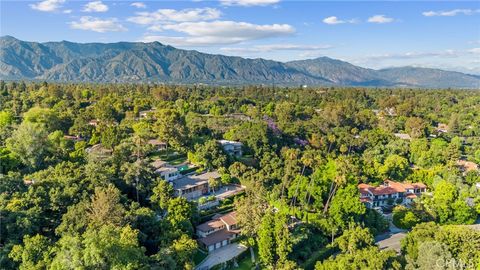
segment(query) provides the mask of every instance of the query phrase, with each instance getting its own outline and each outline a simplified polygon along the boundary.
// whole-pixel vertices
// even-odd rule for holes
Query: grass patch
[[[193,258],[193,260],[195,264],[196,265],[197,265],[203,261],[207,256],[208,255],[207,253],[202,251],[198,249]]]
[[[303,269],[308,270],[314,269],[317,261],[321,261],[326,259],[339,250],[336,248],[329,247],[325,247],[312,254],[300,267]]]
[[[251,260],[250,256],[246,256],[244,259],[239,262],[238,263],[238,267],[231,267],[226,269],[228,269],[247,270],[251,270],[254,266],[254,265]]]

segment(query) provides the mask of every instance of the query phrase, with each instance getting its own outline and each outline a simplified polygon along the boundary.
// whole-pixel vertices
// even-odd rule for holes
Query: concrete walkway
[[[226,246],[211,252],[209,254],[199,265],[194,268],[197,270],[207,270],[211,268],[216,265],[226,262],[238,256],[249,248],[241,244],[237,243],[233,243]]]

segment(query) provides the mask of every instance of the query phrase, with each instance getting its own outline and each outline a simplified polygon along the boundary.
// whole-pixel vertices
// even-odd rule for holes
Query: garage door
[[[215,247],[216,249],[221,247],[221,242],[219,242],[215,244]]]
[[[214,246],[215,245],[211,245],[209,246],[208,247],[208,251],[213,251],[215,249]]]
[[[222,242],[222,246],[226,246],[228,244],[228,240],[223,240]]]

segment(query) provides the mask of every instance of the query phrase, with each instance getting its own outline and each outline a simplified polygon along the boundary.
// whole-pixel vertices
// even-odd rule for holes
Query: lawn
[[[203,261],[207,256],[208,255],[207,253],[200,250],[197,250],[197,251],[194,256],[193,258],[195,265],[197,265]]]
[[[240,256],[243,258],[241,260],[236,263],[238,263],[238,267],[230,266],[225,269],[229,270],[249,270],[254,269],[255,265],[252,261],[251,259],[251,255],[249,250],[248,250]],[[255,257],[258,261],[258,252],[255,247],[254,251],[255,253]],[[257,268],[260,269],[262,269],[262,267]]]
[[[237,267],[235,267],[227,268],[228,269],[247,270],[251,270],[254,266],[254,265],[251,260],[251,258],[250,256],[246,256],[244,259],[239,262],[238,263],[239,266]]]

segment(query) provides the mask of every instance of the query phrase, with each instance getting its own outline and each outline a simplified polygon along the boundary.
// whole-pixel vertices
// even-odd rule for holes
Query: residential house
[[[89,121],[88,125],[96,127],[99,125],[100,121],[96,119],[93,119]]]
[[[144,119],[148,117],[150,117],[155,118],[153,117],[154,115],[156,110],[154,109],[149,109],[151,110],[147,110],[139,111],[139,117]]]
[[[96,155],[94,156],[101,157],[108,157],[112,155],[113,151],[114,150],[105,147],[101,144],[97,144],[85,149],[85,151],[89,154]]]
[[[160,175],[161,178],[166,181],[171,182],[181,177],[181,175],[178,169],[178,168],[171,166],[163,166],[165,167],[158,168],[155,172]]]
[[[158,159],[151,163],[151,166],[155,168],[155,173],[159,174],[162,179],[171,182],[177,179],[182,176],[181,175],[179,169],[175,166],[173,166],[167,162],[159,159]]]
[[[152,145],[155,149],[155,150],[159,151],[166,150],[167,148],[167,143],[156,139],[152,139],[148,141],[148,144]]]
[[[240,142],[225,140],[218,140],[219,144],[221,145],[225,152],[226,152],[230,155],[237,157],[241,157],[242,155],[242,148],[243,144]]]
[[[179,197],[184,197],[189,200],[193,200],[198,198],[203,195],[207,194],[209,192],[209,188],[208,181],[211,178],[218,179],[222,176],[216,171],[208,172],[197,175],[187,175],[177,179],[173,181],[173,187],[175,191],[175,195]]]
[[[204,210],[209,209],[215,207],[219,205],[220,201],[233,197],[245,192],[245,186],[233,184],[227,184],[229,185],[224,185],[215,189],[214,192],[211,188],[209,193],[203,196],[198,199],[198,210]]]
[[[435,130],[439,133],[447,133],[449,128],[448,129],[448,125],[444,123],[438,123],[436,128]]]
[[[403,140],[411,140],[411,136],[409,134],[403,133],[394,133],[394,136]]]
[[[419,197],[422,193],[426,192],[426,186],[422,183],[402,183],[389,180],[386,180],[383,184],[377,187],[367,184],[363,183],[358,185],[360,193],[360,198],[361,202],[365,203],[368,208],[380,207],[389,205],[390,204],[400,204],[409,205],[415,198]]]
[[[223,215],[216,215],[209,221],[199,225],[196,228],[196,233],[198,237],[198,241],[201,247],[210,252],[230,244],[233,240],[239,236],[240,230],[238,226],[238,222],[236,216],[236,212],[230,212]]]
[[[464,175],[471,171],[478,171],[479,169],[477,164],[473,162],[462,159],[456,162],[457,166],[461,169]]]

